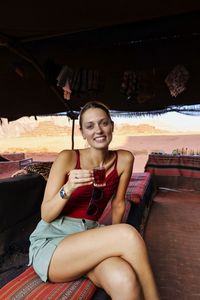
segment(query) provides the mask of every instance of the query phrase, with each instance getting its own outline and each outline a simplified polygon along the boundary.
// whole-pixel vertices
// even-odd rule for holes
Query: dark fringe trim
[[[160,110],[142,111],[136,112],[124,111],[126,112],[111,110],[111,116],[116,117],[125,117],[132,118],[130,117],[151,116],[159,116],[166,113],[171,112],[175,112],[188,115],[195,116],[199,116],[200,114],[200,104],[196,105],[173,106],[170,106],[166,108]]]
[[[195,104],[197,105],[182,105],[178,106],[172,105],[174,106],[169,106],[165,108],[159,110],[141,111],[126,111],[110,110],[111,116],[114,117],[128,117],[126,118],[145,116],[159,116],[166,113],[171,112],[175,112],[187,115],[198,116],[200,115],[200,104]],[[60,113],[44,115],[39,115],[42,116],[62,116],[66,115],[66,112],[60,112]],[[74,112],[77,116],[79,113],[78,111],[74,111]]]

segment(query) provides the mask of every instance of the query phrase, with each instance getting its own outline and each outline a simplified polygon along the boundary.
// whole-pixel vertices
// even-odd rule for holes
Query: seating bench
[[[146,172],[142,173],[133,173],[133,174],[130,180],[128,188],[126,194],[126,201],[131,202],[131,204],[129,214],[127,219],[127,223],[130,224],[136,228],[140,233],[143,237],[145,226],[149,213],[153,197],[155,196],[156,190],[155,186],[153,183],[152,177],[150,173],[149,172]]]
[[[39,299],[43,300],[52,299],[54,300],[59,299],[66,299],[75,300],[80,299],[84,300],[95,299],[103,299],[103,295],[99,298],[99,293],[103,292],[105,297],[105,293],[101,290],[96,288],[90,280],[83,278],[67,283],[45,283],[36,275],[32,267],[26,267],[25,272],[22,268],[22,273],[5,284],[0,290],[0,299],[10,300],[13,299]],[[123,221],[132,225],[142,232],[141,228],[145,207],[149,210],[152,192],[151,177],[149,173],[133,173],[132,177],[129,184],[126,195],[126,212]],[[42,182],[40,189],[44,189],[44,183],[43,185],[44,178],[40,175],[34,174],[11,178],[11,182],[20,181],[20,179],[26,181],[25,185],[27,186],[27,180],[40,181]],[[109,202],[100,220],[101,223],[107,224],[111,224],[111,206]],[[0,180],[0,195],[1,193],[1,186],[2,182]],[[26,195],[26,201],[30,198]],[[19,190],[22,194],[23,189]],[[39,203],[41,203],[41,194]],[[11,202],[9,207],[12,207]],[[39,221],[35,219],[36,222]],[[29,188],[31,190],[30,185]],[[27,260],[28,256],[26,256]]]

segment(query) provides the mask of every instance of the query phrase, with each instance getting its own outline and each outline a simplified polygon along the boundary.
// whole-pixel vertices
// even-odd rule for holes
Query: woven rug
[[[194,192],[178,191],[160,190],[154,199],[150,214],[148,220],[145,232],[145,239],[149,252],[151,262],[162,300],[195,300],[200,299],[200,212],[200,192]]]

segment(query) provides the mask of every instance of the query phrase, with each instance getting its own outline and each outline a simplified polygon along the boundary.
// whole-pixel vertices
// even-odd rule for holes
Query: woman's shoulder
[[[75,150],[71,150],[65,149],[58,153],[58,155],[54,162],[52,166],[52,171],[58,172],[60,173],[64,172],[65,173],[69,171],[74,168],[75,168],[77,161],[77,154]]]
[[[118,158],[117,162],[117,166],[118,174],[121,175],[125,171],[132,172],[133,165],[134,161],[134,157],[131,151],[120,149],[118,150],[117,151]]]
[[[67,162],[72,162],[77,159],[77,150],[64,149],[63,151],[62,149],[62,151],[58,153],[58,155],[56,159],[57,162],[64,162],[62,163],[66,162],[69,163]]]
[[[117,149],[119,150],[115,150],[117,151],[118,159],[124,162],[133,162],[134,160],[134,156],[132,152],[128,150],[122,149]]]

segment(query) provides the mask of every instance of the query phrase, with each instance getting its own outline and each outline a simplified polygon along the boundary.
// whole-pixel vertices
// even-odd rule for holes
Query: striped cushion
[[[67,300],[68,299],[72,300],[83,299],[90,299],[95,292],[96,288],[92,282],[88,279],[84,279],[82,278],[75,281],[70,282],[66,283],[45,283],[39,278],[35,272],[32,267],[28,267],[27,270],[4,286],[0,291],[0,299],[11,300],[18,299],[23,300],[21,299],[37,300],[35,299],[48,300],[52,299],[54,300],[59,299],[59,300],[63,299]]]
[[[145,193],[150,182],[151,176],[152,175],[148,172],[143,172],[145,173],[133,173],[133,174],[129,183],[128,188],[126,194],[126,200],[132,201],[133,202],[137,204],[138,203],[142,200]]]
[[[153,155],[149,155],[148,160],[145,167],[146,171],[150,172],[152,175],[161,176],[173,176],[190,177],[200,179],[200,156],[198,155],[171,155],[167,154],[165,155],[159,155],[151,154]]]

